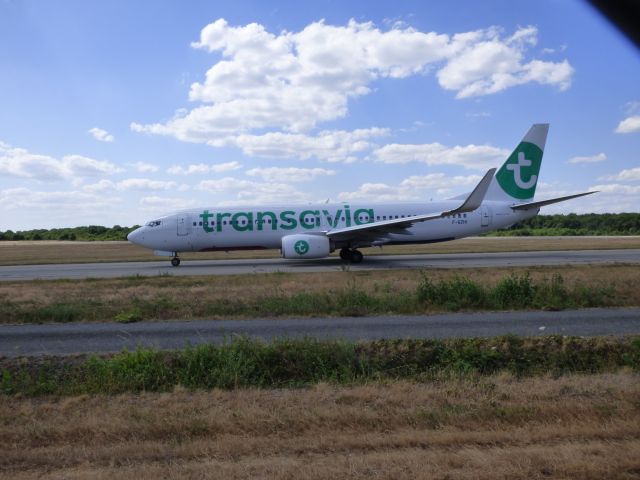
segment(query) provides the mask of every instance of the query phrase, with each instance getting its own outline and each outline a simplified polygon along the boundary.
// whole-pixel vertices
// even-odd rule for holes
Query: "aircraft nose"
[[[141,242],[144,238],[142,226],[133,231],[128,234],[127,239],[129,241],[132,243],[136,244],[140,244]]]

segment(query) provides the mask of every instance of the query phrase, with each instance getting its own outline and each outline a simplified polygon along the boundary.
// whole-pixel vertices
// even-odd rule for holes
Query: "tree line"
[[[92,225],[69,228],[41,229],[37,229],[15,232],[11,230],[4,231],[0,231],[0,241],[33,240],[56,240],[79,241],[119,241],[126,240],[127,235],[140,226],[124,227],[117,225],[110,227]]]
[[[508,228],[492,232],[488,235],[505,236],[586,236],[609,235],[640,235],[640,213],[620,213],[618,214],[597,214],[539,215],[527,220],[518,223]],[[70,228],[44,229],[37,229],[22,231],[0,231],[0,241],[32,240],[111,241],[126,240],[127,235],[140,226],[124,227],[117,225],[110,227],[92,225]]]
[[[598,214],[577,214],[539,215],[516,224],[506,229],[499,230],[490,234],[500,236],[586,236],[609,235],[640,235],[640,213]]]

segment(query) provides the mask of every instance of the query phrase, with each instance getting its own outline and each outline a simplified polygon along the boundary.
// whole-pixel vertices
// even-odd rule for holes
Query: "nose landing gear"
[[[347,262],[356,263],[361,263],[363,259],[363,254],[358,250],[354,249],[342,248],[339,254],[341,259]]]
[[[180,265],[180,259],[177,254],[177,252],[174,252],[174,256],[171,260],[171,265],[174,267],[176,267]]]

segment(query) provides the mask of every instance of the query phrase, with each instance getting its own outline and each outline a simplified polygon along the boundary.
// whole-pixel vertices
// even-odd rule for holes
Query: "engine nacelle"
[[[282,257],[289,259],[300,259],[321,258],[329,256],[331,249],[330,239],[323,235],[295,234],[286,236],[282,238]]]

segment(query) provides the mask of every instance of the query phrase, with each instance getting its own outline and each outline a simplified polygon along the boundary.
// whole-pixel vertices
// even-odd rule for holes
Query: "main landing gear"
[[[345,261],[353,263],[361,263],[363,259],[363,254],[359,250],[353,249],[344,248],[340,250],[340,258]]]
[[[171,265],[174,267],[176,267],[180,265],[180,259],[178,256],[177,252],[174,252],[174,256],[171,260]]]

